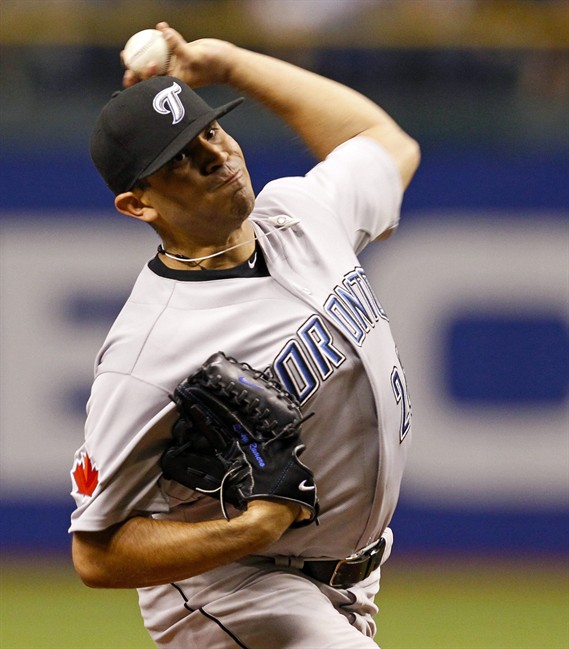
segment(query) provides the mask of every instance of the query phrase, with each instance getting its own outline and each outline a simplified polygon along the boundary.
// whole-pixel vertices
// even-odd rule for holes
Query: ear
[[[156,218],[156,212],[154,208],[144,203],[142,198],[134,193],[130,191],[119,194],[115,197],[115,206],[118,211],[128,216],[150,223]]]

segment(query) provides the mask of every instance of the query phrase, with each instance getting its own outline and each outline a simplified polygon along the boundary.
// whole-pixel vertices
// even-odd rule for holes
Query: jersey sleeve
[[[403,187],[400,175],[392,158],[378,142],[364,136],[358,136],[340,145],[323,161],[318,164],[303,177],[285,178],[270,182],[257,198],[255,213],[260,216],[276,215],[282,212],[297,215],[302,219],[307,214],[322,221],[318,226],[324,228],[330,225],[326,219],[336,219],[341,223],[355,252],[359,252],[371,241],[398,225],[403,194]]]
[[[129,375],[110,372],[99,375],[95,380],[88,406],[84,443],[76,453],[71,471],[72,494],[77,506],[71,517],[70,532],[103,530],[136,514],[149,514],[169,510],[168,497],[161,491],[159,458],[170,437],[170,430],[175,414],[174,405],[161,390]]]

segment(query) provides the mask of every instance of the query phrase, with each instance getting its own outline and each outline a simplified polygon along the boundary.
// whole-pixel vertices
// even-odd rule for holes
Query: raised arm
[[[180,34],[165,23],[160,23],[156,26],[164,33],[173,54],[168,73],[195,87],[212,84],[227,84],[257,100],[287,123],[301,138],[318,159],[323,159],[338,145],[357,135],[364,135],[380,142],[393,158],[400,172],[404,188],[408,185],[419,163],[420,156],[418,143],[402,130],[384,110],[363,95],[348,87],[286,62],[241,48],[226,42],[214,39],[202,39],[187,43]],[[124,81],[126,86],[136,82],[137,78],[127,71]],[[156,70],[150,65],[144,76],[152,76]]]

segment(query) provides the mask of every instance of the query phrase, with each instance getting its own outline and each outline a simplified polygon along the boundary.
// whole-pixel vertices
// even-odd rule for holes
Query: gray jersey
[[[251,218],[271,276],[199,282],[175,280],[159,276],[147,267],[142,270],[130,297],[111,330],[97,358],[94,384],[88,406],[85,442],[77,452],[72,470],[74,495],[77,504],[69,531],[99,531],[136,513],[151,513],[158,517],[193,521],[220,517],[219,503],[160,477],[159,458],[169,438],[174,412],[169,396],[178,382],[196,369],[212,353],[220,350],[257,368],[271,367],[275,375],[300,399],[304,413],[315,412],[302,428],[307,449],[302,459],[314,470],[321,503],[320,525],[290,530],[265,553],[317,558],[346,556],[379,537],[394,512],[410,439],[409,410],[403,374],[387,318],[356,256],[369,241],[397,225],[402,194],[401,180],[391,159],[377,143],[361,136],[342,145],[304,177],[281,179],[268,184],[258,197]],[[300,220],[295,226],[278,231],[278,223],[289,216]]]

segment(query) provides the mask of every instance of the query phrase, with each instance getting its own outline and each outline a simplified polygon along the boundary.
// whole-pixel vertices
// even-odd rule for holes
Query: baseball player
[[[174,55],[166,77],[149,66],[142,80],[127,71],[123,89],[104,106],[93,132],[91,151],[96,166],[114,195],[116,210],[153,226],[161,241],[157,253],[142,270],[129,297],[97,356],[84,442],[76,454],[71,472],[76,509],[71,518],[74,566],[87,586],[107,588],[137,588],[145,625],[157,647],[212,649],[349,649],[375,647],[374,598],[379,589],[380,565],[390,553],[392,536],[388,526],[395,509],[410,440],[410,411],[405,379],[387,317],[356,255],[370,242],[388,237],[398,224],[402,195],[419,163],[419,147],[381,108],[351,89],[290,64],[210,38],[188,43],[165,23],[158,24]],[[320,502],[318,524],[301,525],[307,512],[295,502],[251,499],[245,511],[224,519],[217,499],[162,476],[160,459],[171,438],[176,411],[171,395],[179,383],[218,350],[271,373],[313,415],[303,423],[304,461],[313,471]],[[255,198],[241,148],[217,121],[242,100],[211,109],[190,87],[226,83],[270,109],[296,132],[320,162],[307,175],[273,180]]]

